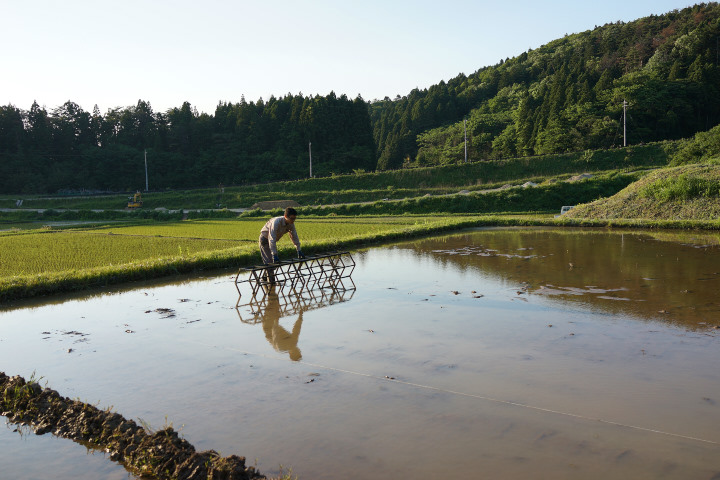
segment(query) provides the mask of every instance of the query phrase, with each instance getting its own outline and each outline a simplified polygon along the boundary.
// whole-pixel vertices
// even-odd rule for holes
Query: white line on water
[[[649,428],[598,418],[589,417],[578,414],[555,410],[512,401],[504,400],[482,395],[474,394],[421,384],[381,376],[302,361],[303,364],[316,368],[379,380],[392,382],[418,388],[477,399],[512,406],[579,419],[590,421],[595,421],[606,424],[631,429],[694,441],[720,446],[720,442]],[[286,359],[259,353],[246,351],[230,347],[222,347],[195,341],[187,341],[185,342],[210,347],[221,348],[243,354],[266,358],[272,360],[286,361]]]

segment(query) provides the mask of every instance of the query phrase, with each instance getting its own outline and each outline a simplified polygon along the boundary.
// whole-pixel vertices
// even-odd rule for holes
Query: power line
[[[627,145],[627,141],[626,122],[627,112],[626,114],[627,108],[627,102],[624,98],[623,101],[623,146],[626,147]]]

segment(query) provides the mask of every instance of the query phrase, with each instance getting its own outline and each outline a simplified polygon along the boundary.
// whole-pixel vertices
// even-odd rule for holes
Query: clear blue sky
[[[332,91],[354,98],[359,94],[367,100],[404,95],[416,87],[425,88],[463,73],[467,74],[560,37],[619,20],[627,21],[696,4],[685,0],[514,0],[361,0],[263,0],[0,0],[0,43],[4,48],[0,61],[0,103],[28,110],[35,100],[50,111],[70,99],[89,112],[96,103],[104,114],[110,108],[135,105],[139,98],[149,102],[155,111],[164,111],[188,101],[200,111],[213,114],[219,101],[238,102],[243,94],[248,101],[288,94],[325,95]]]

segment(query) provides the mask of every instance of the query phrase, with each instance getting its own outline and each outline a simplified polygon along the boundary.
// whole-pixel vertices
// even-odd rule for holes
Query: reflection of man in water
[[[270,286],[268,293],[267,302],[263,317],[263,328],[266,337],[270,344],[279,352],[288,352],[291,360],[298,361],[302,358],[300,350],[297,345],[302,324],[303,318],[303,311],[301,310],[290,334],[279,322],[281,315],[281,309],[280,300],[274,286]]]

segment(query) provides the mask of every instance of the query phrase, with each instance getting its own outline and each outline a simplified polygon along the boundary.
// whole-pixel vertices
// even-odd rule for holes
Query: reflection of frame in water
[[[236,276],[235,283],[238,293],[241,297],[240,284],[247,283],[251,286],[253,296],[257,295],[264,287],[273,286],[280,290],[287,288],[297,293],[307,290],[330,288],[334,289],[346,279],[350,279],[356,263],[349,252],[331,252],[323,254],[310,256],[303,259],[297,259],[285,260],[277,263],[255,266],[248,268],[241,268]],[[249,274],[245,279],[239,279],[243,273]]]
[[[326,282],[324,288],[304,288],[308,283],[301,283],[299,287],[284,290],[277,285],[260,285],[253,289],[250,299],[247,303],[241,304],[242,295],[239,296],[236,305],[236,310],[241,321],[247,324],[261,324],[266,338],[275,350],[279,352],[288,353],[291,361],[298,361],[303,358],[298,343],[303,321],[303,315],[305,311],[326,307],[341,302],[349,301],[355,293],[355,285],[351,278],[336,278]],[[291,329],[285,328],[280,322],[281,318],[297,316]]]
[[[265,286],[254,292],[247,303],[241,304],[242,297],[237,298],[236,309],[239,317],[242,322],[250,324],[257,324],[263,322],[269,315],[277,319],[297,315],[303,312],[329,306],[338,303],[349,301],[354,295],[356,287],[352,279],[338,279],[333,285],[320,289],[293,290],[286,292],[273,286]],[[349,282],[347,286],[344,282]]]

